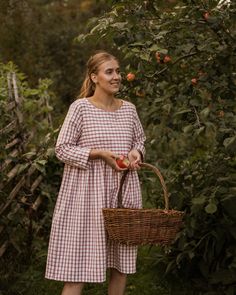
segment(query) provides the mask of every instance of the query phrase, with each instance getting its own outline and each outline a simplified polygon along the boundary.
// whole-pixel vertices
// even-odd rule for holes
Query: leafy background
[[[137,108],[147,136],[147,152],[146,161],[159,167],[163,173],[170,193],[171,207],[185,211],[185,226],[178,236],[175,243],[168,249],[157,247],[140,247],[137,274],[129,278],[126,294],[183,294],[234,295],[236,290],[236,230],[235,226],[236,192],[235,154],[236,142],[236,113],[235,95],[236,91],[235,50],[236,27],[235,18],[236,4],[232,1],[102,1],[8,1],[0,4],[1,31],[0,40],[1,78],[0,82],[1,130],[17,117],[15,129],[7,133],[1,133],[1,162],[11,159],[10,163],[1,173],[1,204],[9,204],[1,216],[1,249],[1,294],[45,294],[60,293],[61,283],[43,280],[51,219],[63,168],[54,156],[53,149],[58,130],[70,102],[74,100],[82,80],[86,60],[94,50],[102,48],[110,51],[119,57],[122,66],[123,86],[119,96],[133,102]],[[142,170],[141,177],[145,206],[163,207],[161,187],[153,174]],[[18,91],[23,102],[13,112],[9,112],[9,78],[16,72]],[[107,284],[95,285],[86,285],[85,294],[106,294]],[[10,203],[8,196],[23,176],[27,180]],[[20,139],[16,146],[5,149],[15,138]],[[135,75],[134,81],[127,81],[126,76],[129,72]],[[16,165],[18,170],[12,179],[10,172]],[[35,179],[41,179],[40,184],[32,190]],[[30,167],[35,167],[34,173],[29,176]],[[17,156],[10,153],[17,149]],[[38,208],[36,200],[41,200]]]

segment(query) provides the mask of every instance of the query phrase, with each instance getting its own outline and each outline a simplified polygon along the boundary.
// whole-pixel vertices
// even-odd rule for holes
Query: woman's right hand
[[[126,168],[120,168],[117,164],[116,160],[117,158],[118,160],[119,156],[112,152],[108,150],[93,150],[93,148],[90,152],[90,159],[95,159],[99,158],[105,161],[108,165],[114,169],[119,172],[126,170],[128,169]]]

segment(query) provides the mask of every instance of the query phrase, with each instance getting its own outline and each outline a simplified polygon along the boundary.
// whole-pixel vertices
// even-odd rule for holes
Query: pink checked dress
[[[122,173],[116,171],[100,159],[89,160],[90,149],[100,149],[109,150],[117,154],[127,155],[131,149],[137,149],[144,153],[144,146],[145,136],[134,105],[124,100],[121,107],[113,113],[97,108],[85,98],[72,102],[58,137],[55,150],[58,158],[65,163],[62,181],[53,216],[46,268],[46,278],[56,280],[68,282],[102,282],[106,280],[106,269],[112,267],[123,273],[135,273],[136,267],[137,246],[120,245],[112,242],[107,239],[102,212],[103,207],[117,207],[117,196],[119,184]],[[130,171],[123,186],[123,205],[132,208],[141,208],[141,193],[137,171]]]

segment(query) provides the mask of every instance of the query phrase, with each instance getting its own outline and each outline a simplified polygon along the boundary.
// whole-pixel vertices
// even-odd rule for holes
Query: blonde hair
[[[87,64],[87,66],[86,75],[81,88],[80,91],[78,98],[93,96],[95,89],[95,85],[91,78],[91,74],[93,73],[97,74],[98,72],[99,66],[105,62],[113,59],[117,61],[118,62],[117,58],[109,53],[105,51],[98,51],[98,52],[91,56],[88,61]]]

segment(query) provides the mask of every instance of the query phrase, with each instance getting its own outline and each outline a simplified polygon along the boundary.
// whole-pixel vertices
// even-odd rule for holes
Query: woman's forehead
[[[105,61],[105,62],[101,64],[99,68],[100,70],[115,69],[119,68],[119,64],[116,60],[112,59],[112,60]]]

